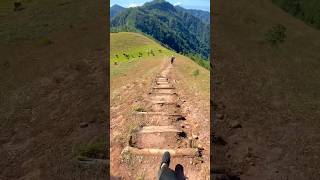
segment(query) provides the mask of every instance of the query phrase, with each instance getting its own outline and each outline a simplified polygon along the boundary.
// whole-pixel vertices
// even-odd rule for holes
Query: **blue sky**
[[[210,0],[167,0],[165,1],[169,2],[174,5],[179,5],[187,9],[198,9],[208,11],[210,11]],[[147,2],[152,1],[150,0],[110,0],[110,6],[117,4],[124,7],[131,7],[140,6]]]

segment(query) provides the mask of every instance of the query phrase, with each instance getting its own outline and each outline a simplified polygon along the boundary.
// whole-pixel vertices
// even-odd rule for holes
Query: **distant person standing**
[[[175,58],[172,54],[171,60],[171,64],[173,64],[175,59]]]

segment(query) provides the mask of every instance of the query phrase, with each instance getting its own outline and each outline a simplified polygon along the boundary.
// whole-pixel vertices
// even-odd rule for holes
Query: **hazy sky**
[[[187,9],[198,9],[208,11],[210,11],[210,0],[167,0],[165,1],[169,2],[174,5],[179,5]],[[152,1],[150,0],[110,0],[110,6],[117,4],[124,7],[131,7],[140,6],[147,2]]]

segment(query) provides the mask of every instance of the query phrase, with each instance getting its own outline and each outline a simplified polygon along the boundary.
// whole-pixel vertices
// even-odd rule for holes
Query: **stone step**
[[[128,153],[130,153],[134,155],[138,155],[155,156],[161,156],[167,151],[170,153],[171,157],[183,156],[190,157],[197,157],[201,154],[199,149],[197,148],[186,148],[168,149],[149,148],[137,148],[129,146],[126,146],[123,150],[121,154]]]
[[[164,101],[158,100],[150,100],[151,103],[156,104],[169,105],[173,105],[178,103],[176,102]]]
[[[135,114],[142,115],[155,115],[170,116],[179,116],[179,117],[183,115],[177,114],[169,114],[165,112],[135,112]]]
[[[175,88],[171,86],[169,87],[153,87],[153,89],[175,89]]]
[[[168,84],[160,84],[153,87],[162,88],[169,88],[174,87],[172,85]]]
[[[156,78],[157,83],[158,82],[160,81],[164,82],[168,82],[168,78]]]
[[[173,92],[151,92],[148,94],[153,95],[173,95],[178,96],[177,93]]]
[[[182,130],[180,130],[173,126],[145,126],[137,133],[141,134],[148,133],[182,133]]]
[[[163,85],[170,84],[168,81],[157,81],[156,84]]]

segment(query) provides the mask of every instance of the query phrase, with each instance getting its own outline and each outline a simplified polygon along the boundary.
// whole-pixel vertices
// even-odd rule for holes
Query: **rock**
[[[198,146],[197,146],[199,150],[204,150],[203,146],[199,144]]]
[[[186,120],[186,118],[182,116],[181,116],[177,118],[177,121]]]
[[[198,139],[198,136],[194,134],[192,134],[192,138],[194,139]]]
[[[88,123],[83,122],[81,123],[80,124],[80,128],[84,128],[88,127]]]
[[[230,124],[230,128],[234,129],[237,128],[242,128],[242,126],[239,121],[235,120],[236,121],[232,121]]]

